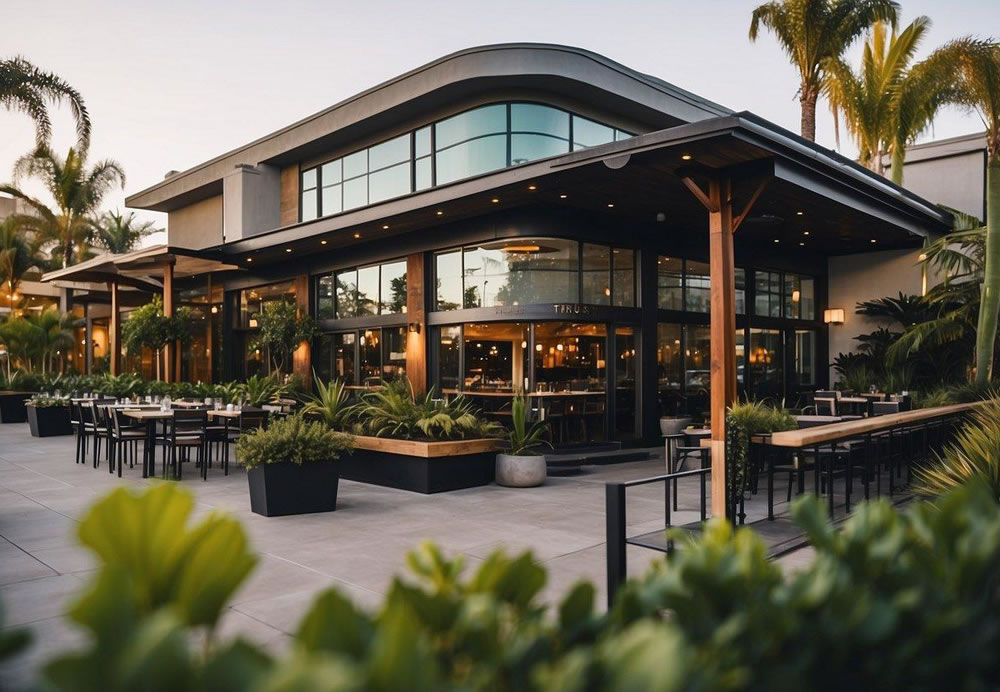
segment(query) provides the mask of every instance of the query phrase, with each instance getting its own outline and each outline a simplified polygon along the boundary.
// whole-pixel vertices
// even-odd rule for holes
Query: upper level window
[[[552,238],[516,238],[501,241],[478,244],[437,254],[435,263],[436,309],[440,311],[460,309],[552,303],[582,303],[598,305],[616,305],[633,307],[635,303],[634,250]]]
[[[794,274],[784,274],[784,314],[785,318],[812,320],[816,318],[815,300],[815,282],[813,278]]]
[[[478,107],[348,155],[303,171],[301,175],[300,218],[304,221],[339,213],[481,174],[588,147],[629,138],[632,134],[551,106],[529,103],[502,103]]]
[[[659,309],[699,312],[711,312],[711,290],[710,267],[708,263],[660,256],[657,261]],[[746,273],[743,268],[734,268],[735,288],[735,313],[745,315],[745,279]]]
[[[378,265],[340,271],[318,278],[317,318],[322,319],[338,319],[376,315],[406,313],[407,290],[406,277],[406,260],[399,260]]]
[[[238,295],[239,308],[235,315],[235,328],[258,328],[258,317],[267,303],[279,301],[295,302],[296,296],[293,282],[289,281],[240,290]]]

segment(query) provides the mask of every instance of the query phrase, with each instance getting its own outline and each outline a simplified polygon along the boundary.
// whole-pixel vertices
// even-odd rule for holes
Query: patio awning
[[[174,278],[180,278],[227,270],[235,270],[239,267],[216,258],[214,254],[163,245],[158,245],[119,255],[107,254],[61,269],[46,273],[41,278],[42,282],[105,283],[113,282],[142,290],[161,291],[163,287],[162,275],[165,266],[172,266]]]

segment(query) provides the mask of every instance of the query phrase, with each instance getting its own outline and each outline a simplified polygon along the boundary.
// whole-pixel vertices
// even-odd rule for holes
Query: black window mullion
[[[511,104],[507,102],[506,107],[506,167],[511,167],[512,163],[512,139],[511,131],[512,127]]]

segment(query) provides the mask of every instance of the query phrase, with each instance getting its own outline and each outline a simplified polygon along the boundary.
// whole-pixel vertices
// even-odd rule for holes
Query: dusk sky
[[[753,44],[746,38],[751,11],[759,2],[740,0],[597,2],[587,0],[531,2],[426,1],[420,2],[190,1],[169,2],[94,0],[79,2],[38,0],[8,4],[3,13],[2,57],[21,54],[43,69],[56,72],[83,93],[95,126],[90,158],[116,158],[128,173],[127,187],[108,197],[106,207],[123,206],[124,196],[160,181],[169,169],[183,170],[325,108],[360,91],[453,51],[481,44],[522,41],[568,44],[586,48],[737,110],[749,110],[797,132],[799,128],[796,73],[770,34]],[[1000,11],[996,0],[903,0],[903,23],[927,14],[934,22],[920,52],[921,57],[949,39],[969,34],[1000,36]],[[0,111],[0,177],[8,180],[13,161],[33,145],[33,126],[25,116]],[[979,117],[949,108],[922,139],[940,138],[981,131]],[[73,142],[72,121],[66,111],[56,115],[55,149],[63,153]],[[818,142],[834,147],[834,130],[826,103],[820,103]],[[844,136],[841,152],[854,156],[853,148]],[[142,214],[165,226],[165,214]]]

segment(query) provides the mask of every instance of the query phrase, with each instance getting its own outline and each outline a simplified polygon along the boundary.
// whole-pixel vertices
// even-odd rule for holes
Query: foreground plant
[[[210,631],[253,564],[241,526],[217,515],[189,528],[192,499],[176,485],[166,484],[136,494],[121,488],[97,504],[80,525],[81,540],[98,554],[102,567],[69,614],[89,635],[83,649],[58,655],[42,672],[48,688],[59,690],[425,690],[714,690],[993,689],[1000,685],[1000,508],[989,489],[976,482],[951,492],[934,505],[918,502],[901,513],[886,501],[863,503],[838,531],[817,499],[807,496],[793,507],[794,520],[806,531],[817,555],[810,564],[786,578],[753,532],[718,519],[640,579],[628,582],[607,614],[595,610],[595,587],[581,581],[551,610],[541,603],[547,573],[528,552],[513,558],[494,552],[467,577],[461,558],[451,560],[428,544],[408,557],[412,576],[394,579],[378,612],[363,612],[335,588],[320,593],[298,627],[289,654],[276,659],[243,640],[215,641],[189,635]]]
[[[350,397],[344,381],[335,379],[325,383],[313,370],[313,380],[317,393],[308,397],[303,412],[321,418],[332,430],[347,430],[355,410],[349,403]]]
[[[931,465],[914,470],[916,480],[915,489],[922,495],[936,497],[975,480],[981,482],[992,489],[995,498],[1000,502],[1000,395],[995,393],[972,413],[970,420],[961,427],[952,443],[945,446]]]

